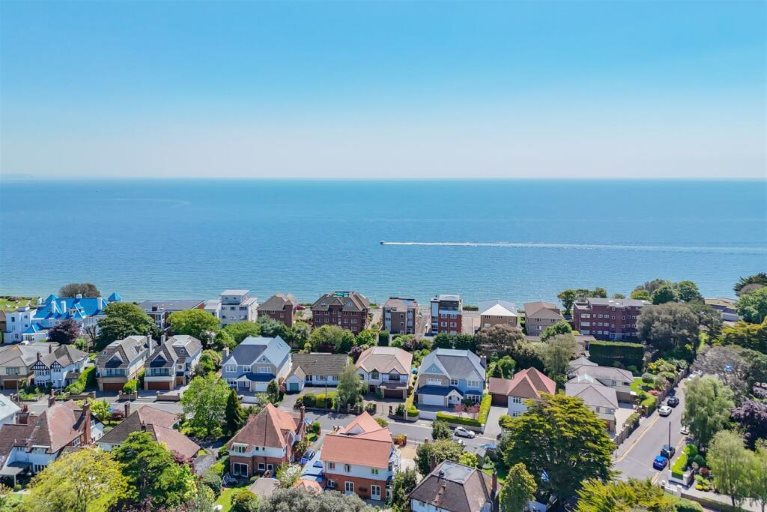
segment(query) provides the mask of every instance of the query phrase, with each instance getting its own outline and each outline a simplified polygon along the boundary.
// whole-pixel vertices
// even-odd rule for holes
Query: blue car
[[[305,452],[303,456],[300,460],[300,465],[304,465],[310,461],[314,456],[315,454],[314,450],[309,449]]]
[[[668,462],[668,458],[658,455],[660,456],[656,456],[653,462],[653,468],[657,470],[663,470],[666,466]]]

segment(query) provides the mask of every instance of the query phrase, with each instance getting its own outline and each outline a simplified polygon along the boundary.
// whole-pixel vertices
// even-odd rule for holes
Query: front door
[[[380,500],[381,498],[381,490],[380,486],[376,485],[372,485],[371,488],[371,499],[376,500]]]

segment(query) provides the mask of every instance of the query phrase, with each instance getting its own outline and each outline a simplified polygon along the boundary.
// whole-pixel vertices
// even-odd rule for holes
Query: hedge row
[[[475,427],[481,427],[482,423],[478,419],[474,419],[443,412],[438,412],[436,416],[437,420],[443,420],[448,423],[457,424]]]
[[[592,341],[589,346],[589,354],[592,361],[600,365],[607,366],[616,366],[616,363],[625,368],[631,366],[638,368],[642,367],[644,355],[644,346],[639,343],[634,343],[603,341]]]
[[[82,394],[85,389],[95,387],[96,385],[96,369],[94,366],[90,366],[83,369],[77,379],[66,387],[66,392],[73,394]]]

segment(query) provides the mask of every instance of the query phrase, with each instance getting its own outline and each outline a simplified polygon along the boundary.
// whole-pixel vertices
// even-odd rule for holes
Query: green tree
[[[555,395],[544,395],[541,400],[532,404],[526,414],[513,419],[511,429],[504,434],[500,447],[508,467],[523,462],[534,477],[539,488],[550,492],[565,500],[575,496],[583,481],[592,478],[606,481],[611,475],[610,469],[614,446],[605,429],[604,424],[580,399],[559,394]],[[541,478],[544,473],[548,475],[547,479]]]
[[[630,297],[631,299],[640,300],[645,300],[650,301],[651,297],[650,293],[644,288],[637,288],[631,292]]]
[[[168,319],[173,333],[179,335],[188,335],[196,338],[206,344],[213,340],[216,332],[220,329],[219,321],[213,314],[201,309],[190,309],[172,313]]]
[[[677,292],[672,284],[664,284],[655,290],[651,295],[651,300],[653,304],[658,305],[667,303],[671,302],[675,302],[679,299]]]
[[[673,303],[643,307],[637,321],[638,336],[650,346],[663,354],[668,351],[682,351],[688,354],[692,354],[699,335],[699,318],[691,309],[689,305]]]
[[[234,348],[237,344],[231,334],[227,331],[222,329],[215,334],[213,341],[212,347],[217,350],[222,350],[226,348],[230,349]]]
[[[113,341],[123,339],[132,335],[148,335],[157,336],[157,327],[153,320],[138,306],[132,303],[114,302],[107,305],[104,311],[105,317],[98,321],[98,335],[95,346],[96,350],[101,350]]]
[[[762,287],[749,293],[741,295],[737,303],[737,313],[747,322],[758,324],[764,322],[767,317],[767,287]]]
[[[324,325],[311,332],[308,342],[311,346],[311,350],[317,352],[348,353],[355,344],[355,335],[350,331],[334,325]]]
[[[751,461],[751,465],[749,468],[750,474],[749,479],[750,483],[749,490],[749,497],[754,500],[760,503],[762,512],[764,512],[767,505],[767,445],[763,444],[756,449]]]
[[[311,331],[311,327],[306,322],[296,321],[288,331],[287,336],[284,340],[293,348],[303,348],[308,341]]]
[[[732,390],[723,384],[718,377],[711,375],[689,378],[685,385],[685,407],[683,413],[683,423],[687,425],[699,448],[707,446],[709,442],[717,432],[725,427],[729,421],[732,409],[734,405]]]
[[[435,441],[419,445],[416,450],[416,456],[415,461],[418,472],[425,476],[429,474],[437,465],[445,460],[458,461],[464,449],[461,445],[450,439],[440,439]]]
[[[225,414],[225,421],[226,431],[229,435],[233,435],[244,425],[248,415],[241,405],[235,389],[231,389],[226,403]]]
[[[460,455],[457,461],[460,464],[464,465],[468,467],[474,468],[478,467],[479,463],[479,459],[476,453],[468,451],[463,451]]]
[[[583,288],[575,289],[567,289],[559,293],[557,296],[560,300],[565,310],[569,313],[574,302],[587,298],[607,298],[607,293],[605,289],[600,287],[598,287],[592,290]]]
[[[745,277],[741,277],[738,282],[734,286],[734,290],[738,296],[742,295],[763,287],[767,286],[767,273],[761,272],[756,274]]]
[[[431,435],[433,440],[444,439],[452,439],[452,432],[449,427],[446,421],[442,420],[435,420],[432,425],[432,431]]]
[[[409,468],[407,469],[401,470],[395,474],[393,481],[392,500],[392,505],[400,510],[404,510],[409,505],[408,498],[410,493],[415,489],[418,480],[417,473],[414,469]]]
[[[149,509],[171,508],[179,506],[192,499],[196,491],[194,477],[187,465],[176,463],[172,454],[161,444],[155,441],[149,432],[135,432],[130,434],[126,440],[113,450],[114,458],[122,464],[124,474],[130,485],[130,503]]]
[[[560,301],[564,309],[569,313],[571,310],[572,306],[578,297],[576,295],[576,291],[572,289],[566,289],[558,294],[557,297]]]
[[[295,488],[290,489],[277,489],[270,497],[263,500],[258,512],[292,512],[296,511],[307,512],[368,512],[374,510],[366,505],[360,498],[355,495],[346,496],[336,491],[329,491],[321,493],[313,493]]]
[[[254,322],[247,321],[243,321],[226,325],[223,329],[225,331],[232,337],[237,345],[241,343],[245,339],[250,336],[258,337],[261,333],[259,324]]]
[[[231,512],[259,512],[259,498],[254,494],[245,488],[238,491],[232,496],[232,506],[230,509]]]
[[[83,297],[87,297],[91,298],[100,297],[101,293],[95,285],[91,283],[70,283],[60,288],[58,295],[60,297],[75,297],[79,294]]]
[[[230,389],[227,383],[214,374],[209,374],[204,377],[200,376],[193,378],[186,391],[182,394],[181,402],[184,413],[187,418],[187,426],[206,436],[216,437],[222,434],[222,426],[226,417],[226,408],[227,400],[230,394]]]
[[[110,453],[94,448],[84,448],[63,456],[50,464],[34,478],[23,502],[23,509],[39,512],[57,512],[61,511],[82,512],[89,510],[107,510],[128,495],[128,479],[124,476],[120,463],[116,461]]]
[[[284,323],[265,315],[263,315],[258,317],[257,323],[259,326],[261,336],[273,338],[278,336],[287,341],[289,329]]]
[[[355,366],[347,365],[339,375],[338,380],[337,390],[338,406],[342,407],[347,405],[352,406],[362,402],[365,385],[356,372]]]
[[[556,335],[549,339],[546,343],[541,354],[545,367],[549,376],[562,384],[566,375],[569,362],[575,357],[577,349],[577,342],[571,333]]]
[[[378,331],[371,329],[363,329],[360,333],[356,335],[355,342],[356,346],[365,346],[369,347],[377,345],[378,337]]]
[[[692,281],[684,280],[677,283],[676,286],[679,300],[689,303],[692,302],[703,302],[703,296],[701,295],[697,284]]]
[[[509,469],[508,475],[506,481],[501,489],[499,500],[501,512],[521,512],[525,510],[528,502],[532,500],[537,489],[537,487],[534,477],[527,470],[524,464],[518,463]]]
[[[540,341],[545,341],[552,337],[557,335],[568,334],[572,332],[572,328],[569,322],[561,320],[548,326],[541,332],[540,337]]]
[[[270,402],[276,405],[281,399],[279,386],[276,380],[271,380],[267,386],[266,393]]]
[[[105,420],[111,417],[111,411],[109,403],[105,400],[97,400],[88,398],[88,401],[92,415],[100,422],[104,422]]]
[[[516,365],[516,362],[509,356],[504,356],[493,364],[490,374],[491,377],[511,379],[513,376]]]
[[[767,354],[767,320],[759,324],[753,324],[741,321],[733,325],[729,325],[723,328],[722,333],[722,343],[729,345],[735,345],[761,352]]]
[[[729,495],[733,507],[738,507],[743,500],[748,497],[751,483],[749,470],[753,465],[751,459],[752,453],[745,448],[741,436],[735,432],[724,430],[717,433],[713,438],[706,457],[706,461],[712,472],[714,485],[720,492]]]
[[[202,352],[197,366],[194,373],[199,376],[204,376],[210,373],[215,373],[221,365],[221,356],[214,350],[207,349]]]
[[[475,336],[476,354],[485,356],[491,360],[510,355],[516,346],[525,339],[522,331],[518,328],[503,324],[480,330]]]
[[[640,510],[658,512],[675,512],[677,508],[677,499],[664,492],[662,488],[653,484],[650,480],[635,480],[631,479],[627,482],[618,481],[614,482],[603,482],[596,480],[587,480],[578,493],[579,498],[576,512],[634,512]]]

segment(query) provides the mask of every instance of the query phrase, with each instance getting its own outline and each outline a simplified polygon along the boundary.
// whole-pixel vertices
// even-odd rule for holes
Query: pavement
[[[676,395],[680,400],[680,404],[672,409],[672,413],[667,417],[661,417],[657,411],[650,416],[641,420],[640,425],[624,443],[614,453],[614,469],[620,472],[619,477],[623,479],[633,478],[640,479],[650,478],[654,484],[662,480],[668,481],[670,477],[670,467],[677,458],[685,444],[686,438],[680,433],[682,413],[684,409],[684,395],[681,384],[677,389]],[[671,440],[670,444],[676,448],[676,454],[664,470],[660,471],[653,469],[652,464],[654,457],[660,454],[660,450],[662,446],[669,443],[669,434]]]

